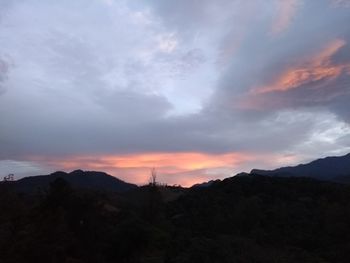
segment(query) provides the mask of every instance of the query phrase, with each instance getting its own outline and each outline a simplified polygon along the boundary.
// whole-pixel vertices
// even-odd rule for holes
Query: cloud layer
[[[350,31],[350,9],[347,1],[260,0],[248,1],[199,1],[191,0],[169,1],[147,0],[140,1],[92,0],[87,3],[83,0],[51,2],[40,0],[3,1],[0,6],[0,171],[4,173],[12,171],[21,176],[47,172],[57,169],[96,169],[105,170],[126,180],[141,183],[147,181],[149,168],[157,166],[162,181],[187,185],[198,181],[224,177],[259,166],[265,168],[305,161],[321,156],[344,153],[350,150]]]

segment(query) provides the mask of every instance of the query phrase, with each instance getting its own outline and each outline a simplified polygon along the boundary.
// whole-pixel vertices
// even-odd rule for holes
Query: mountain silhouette
[[[284,167],[273,170],[267,170],[253,169],[251,172],[252,175],[279,176],[284,177],[308,177],[323,180],[338,181],[336,182],[350,183],[350,153],[344,156],[336,157],[328,157],[316,160],[306,164],[301,164],[296,166],[290,167]]]
[[[12,183],[15,190],[19,192],[29,193],[34,192],[40,190],[47,190],[50,184],[58,178],[61,178],[65,180],[74,188],[94,190],[100,191],[117,192],[124,192],[132,189],[137,188],[137,186],[123,181],[104,172],[76,170],[69,173],[64,172],[60,171],[55,172],[49,175],[43,175],[27,177],[21,179]]]
[[[183,263],[212,262],[228,263],[235,262],[246,263],[250,262],[269,263],[273,260],[282,263],[307,262],[312,263],[327,262],[348,263],[350,246],[350,185],[315,179],[304,176],[321,174],[326,178],[338,178],[345,173],[344,167],[338,164],[345,162],[347,157],[327,158],[296,167],[313,167],[314,174],[310,172],[295,176],[291,172],[283,176],[268,176],[242,173],[226,179],[212,181],[189,188],[173,187],[160,184],[150,184],[138,187],[131,185],[102,172],[86,172],[79,170],[70,173],[58,172],[48,175],[25,178],[15,182],[7,181],[0,184],[0,263],[78,262],[127,263],[152,262]],[[12,183],[16,188],[8,187]],[[36,191],[41,188],[48,191]],[[322,167],[326,170],[319,172]]]

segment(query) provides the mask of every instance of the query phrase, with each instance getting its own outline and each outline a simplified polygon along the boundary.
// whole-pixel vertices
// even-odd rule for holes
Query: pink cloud
[[[276,18],[273,23],[272,28],[272,32],[274,35],[279,34],[286,30],[288,28],[296,14],[300,5],[301,5],[301,0],[281,0],[277,2],[277,14]]]
[[[330,43],[316,55],[310,58],[304,59],[301,63],[286,70],[280,75],[270,84],[253,89],[251,93],[258,94],[279,91],[286,91],[291,89],[295,89],[303,85],[320,80],[332,80],[338,77],[343,73],[350,74],[350,64],[334,64],[331,59],[340,49],[346,45],[345,41],[341,39],[336,39]]]

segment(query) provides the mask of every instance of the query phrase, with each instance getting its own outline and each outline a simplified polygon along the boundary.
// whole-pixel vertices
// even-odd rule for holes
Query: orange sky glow
[[[147,183],[149,176],[149,172],[152,167],[156,168],[160,177],[165,174],[167,178],[172,175],[176,175],[176,179],[181,185],[188,186],[206,179],[204,174],[206,169],[218,169],[224,167],[228,167],[233,168],[252,157],[247,154],[237,153],[215,154],[209,154],[190,152],[183,152],[181,153],[146,153],[136,154],[114,155],[92,156],[74,156],[67,158],[55,158],[44,161],[48,164],[66,171],[82,168],[88,170],[106,171],[124,180],[139,183],[137,184]],[[198,171],[190,176],[185,175],[193,171]],[[43,158],[38,157],[33,160],[42,160]],[[179,181],[182,173],[184,178]],[[171,178],[164,180],[172,182]]]
[[[170,184],[179,184],[183,186],[190,186],[196,183],[200,183],[208,180],[208,178],[223,178],[235,175],[236,173],[244,171],[243,168],[248,163],[253,163],[257,160],[264,159],[265,163],[271,162],[269,166],[273,167],[281,163],[293,163],[295,160],[295,156],[263,156],[251,153],[241,153],[237,152],[218,154],[212,154],[196,152],[181,152],[177,153],[142,153],[134,154],[83,156],[73,156],[61,158],[43,157],[31,157],[32,161],[42,162],[57,170],[71,171],[77,169],[100,171],[104,171],[125,181],[140,184],[144,184],[148,182],[151,168],[156,168],[160,182]]]
[[[324,80],[332,80],[337,78],[343,73],[350,74],[350,64],[332,64],[331,57],[337,52],[344,46],[347,45],[345,41],[341,39],[336,39],[326,46],[321,52],[310,58],[305,60],[299,65],[290,68],[284,72],[271,84],[253,89],[253,94],[260,94],[277,91],[285,91],[297,88],[305,84],[317,81]]]

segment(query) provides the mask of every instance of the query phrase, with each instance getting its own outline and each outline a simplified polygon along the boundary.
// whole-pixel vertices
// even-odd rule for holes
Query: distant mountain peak
[[[317,179],[338,181],[339,178],[343,178],[350,177],[350,153],[343,156],[335,156],[327,157],[315,160],[305,164],[301,164],[294,166],[284,167],[272,170],[253,169],[250,174],[254,175],[277,176],[281,176],[285,177],[288,176],[309,177]]]
[[[80,169],[76,169],[78,170],[75,170],[69,173],[70,174],[72,175],[77,174],[84,174],[84,171]]]
[[[57,171],[52,173],[48,176],[62,176],[67,175],[67,173],[62,171]]]
[[[77,188],[88,189],[100,191],[119,192],[124,192],[133,189],[137,188],[137,186],[123,181],[115,177],[103,172],[93,171],[84,171],[79,169],[68,173],[61,171],[54,172],[49,175],[44,175],[34,176],[23,178],[19,180],[14,183],[15,188],[20,192],[28,192],[28,193],[37,191],[37,189],[47,189],[52,181],[58,178],[62,178],[68,182],[72,187]]]

